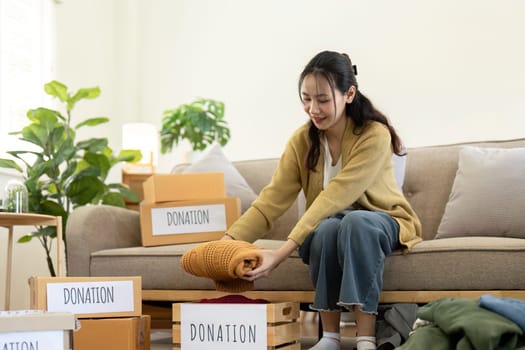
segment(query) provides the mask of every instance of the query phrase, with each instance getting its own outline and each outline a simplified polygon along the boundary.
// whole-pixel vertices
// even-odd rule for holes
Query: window
[[[21,130],[28,122],[26,115],[27,110],[52,103],[43,90],[43,84],[51,80],[54,60],[53,25],[53,5],[51,0],[0,0],[0,157],[5,157],[6,150],[21,149],[28,149],[29,145],[18,140],[16,136],[8,135],[9,132]]]

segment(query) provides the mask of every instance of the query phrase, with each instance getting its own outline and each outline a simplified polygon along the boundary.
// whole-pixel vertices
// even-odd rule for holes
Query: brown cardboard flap
[[[226,197],[226,191],[224,177],[224,173],[218,172],[210,172],[206,173],[170,174],[155,174],[151,176],[143,183],[144,197],[144,201],[150,203],[157,203],[184,200],[200,200],[210,198],[217,198]]]

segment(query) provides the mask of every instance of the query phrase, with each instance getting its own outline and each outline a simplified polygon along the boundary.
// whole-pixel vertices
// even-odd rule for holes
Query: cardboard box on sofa
[[[0,311],[0,349],[71,349],[72,341],[71,334],[75,326],[75,317],[72,313],[52,312],[48,312],[36,310],[20,310],[16,311]]]
[[[299,302],[281,302],[264,304],[232,303],[223,304],[207,303],[179,303],[173,304],[173,336],[174,349],[205,349],[209,350],[220,349],[242,350],[259,349],[300,350],[300,346]]]
[[[169,202],[183,200],[199,200],[211,198],[219,198],[226,197],[226,191],[225,186],[224,173],[216,172],[209,172],[207,173],[171,174],[155,174],[151,176],[143,183],[144,197],[144,201],[150,203],[156,203]]]
[[[151,246],[186,243],[201,242],[219,239],[241,214],[241,206],[240,199],[236,197],[226,197],[213,199],[159,203],[148,203],[144,201],[140,205],[140,218],[142,242],[142,246]]]
[[[73,334],[73,342],[74,350],[150,350],[150,325],[151,319],[149,315],[143,315],[138,317],[91,319],[80,319],[80,329]]]
[[[119,277],[33,277],[29,278],[30,292],[30,309],[73,313],[78,318],[92,318],[138,316],[142,315],[142,276]]]

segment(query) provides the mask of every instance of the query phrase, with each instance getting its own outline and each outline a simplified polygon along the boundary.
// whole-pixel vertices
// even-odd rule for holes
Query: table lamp
[[[159,147],[159,135],[157,129],[154,124],[148,123],[137,122],[123,124],[122,131],[122,149],[140,150],[143,158],[138,162],[129,162],[125,164],[124,171],[130,173],[154,173],[158,161]]]

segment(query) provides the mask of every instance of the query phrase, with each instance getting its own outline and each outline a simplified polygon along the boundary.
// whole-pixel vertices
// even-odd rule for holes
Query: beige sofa
[[[494,231],[484,232],[482,237],[473,232],[455,234],[460,237],[436,239],[436,235],[446,208],[458,168],[459,151],[467,144],[409,148],[406,163],[406,170],[403,191],[422,221],[424,241],[420,243],[408,254],[397,251],[387,257],[381,302],[409,302],[424,303],[443,296],[475,297],[485,293],[525,299],[525,238],[525,225],[517,228],[519,234],[498,233]],[[87,206],[73,210],[67,226],[67,258],[68,276],[109,276],[138,275],[143,277],[143,300],[187,301],[220,296],[211,280],[192,276],[181,270],[179,263],[181,256],[192,244],[151,247],[142,247],[138,212],[109,206]],[[256,281],[254,291],[245,294],[250,297],[261,297],[272,301],[291,300],[305,302],[313,301],[313,292],[307,267],[295,253],[277,268],[270,277]],[[264,159],[233,162],[235,166],[257,193],[269,181],[278,159]],[[298,217],[301,205],[296,203],[279,221],[265,239],[255,243],[263,247],[276,247],[285,238]],[[516,148],[525,147],[525,139],[474,143],[467,145],[495,148]],[[489,218],[479,210],[479,224],[485,219],[498,223],[499,218]],[[521,218],[511,218],[511,223],[520,222]],[[492,203],[494,198],[485,198],[483,202]],[[465,232],[476,225],[469,224]],[[513,189],[507,192],[512,198]]]

